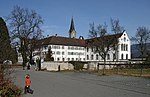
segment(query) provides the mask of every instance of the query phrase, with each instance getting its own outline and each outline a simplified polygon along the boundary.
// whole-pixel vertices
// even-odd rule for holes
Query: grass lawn
[[[150,79],[150,68],[146,69],[142,69],[142,72],[141,69],[134,69],[128,68],[130,69],[124,68],[122,69],[106,69],[105,72],[106,75],[117,75],[115,74],[124,75],[134,76],[138,76],[149,77]],[[98,73],[101,74],[102,74],[103,70],[99,70]]]

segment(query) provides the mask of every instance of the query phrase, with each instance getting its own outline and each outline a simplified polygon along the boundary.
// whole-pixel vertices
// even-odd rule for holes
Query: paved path
[[[32,82],[31,84],[31,88],[34,89],[34,94],[28,94],[23,96],[26,97],[150,97],[150,79],[140,78],[136,77],[118,76],[99,76],[91,74],[86,73],[72,72],[53,72],[35,71],[30,71],[18,69],[18,70],[15,71],[15,83],[21,87],[23,88],[25,84],[25,75],[30,73]]]

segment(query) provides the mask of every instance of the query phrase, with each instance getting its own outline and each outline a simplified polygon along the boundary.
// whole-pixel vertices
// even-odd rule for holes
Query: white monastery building
[[[93,43],[90,42],[95,39],[85,39],[82,37],[76,38],[76,32],[75,30],[73,18],[72,17],[71,24],[69,32],[69,37],[56,36],[52,36],[42,39],[39,41],[42,45],[41,48],[35,51],[34,50],[34,55],[37,55],[33,57],[35,58],[35,59],[39,57],[39,58],[43,59],[47,56],[46,55],[48,52],[49,47],[51,47],[52,55],[54,59],[54,61],[66,61],[64,62],[71,61],[81,61],[96,62],[103,61],[103,60],[99,54],[94,52],[94,47]],[[106,39],[107,37],[116,38],[118,41],[117,50],[116,54],[115,51],[113,49],[107,54],[106,61],[129,61],[127,60],[131,59],[131,47],[130,40],[126,32],[122,32],[124,33],[120,33],[111,35],[104,36]],[[40,51],[40,55],[35,54],[38,53],[39,53]]]

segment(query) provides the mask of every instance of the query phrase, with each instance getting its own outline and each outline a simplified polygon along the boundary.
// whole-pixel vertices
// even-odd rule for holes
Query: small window
[[[114,52],[113,57],[114,61],[116,58],[116,54]]]
[[[72,58],[72,61],[74,61],[74,58]]]
[[[89,55],[87,55],[87,60],[89,60]]]
[[[68,61],[70,61],[70,58],[68,58]]]
[[[60,52],[58,51],[55,53],[58,55],[60,55]]]
[[[96,56],[96,60],[100,59],[98,57],[98,53]]]
[[[124,42],[126,42],[126,37],[124,37]]]
[[[64,46],[62,46],[62,49],[64,49]]]
[[[62,52],[62,55],[64,55],[64,52]]]
[[[128,59],[128,54],[126,54],[126,59]]]
[[[89,50],[89,48],[87,48],[87,53]]]
[[[110,60],[110,54],[107,54],[107,60]]]
[[[91,55],[91,60],[95,59],[93,57],[95,56]]]
[[[122,53],[121,55],[121,59],[123,60],[123,56],[124,57]]]

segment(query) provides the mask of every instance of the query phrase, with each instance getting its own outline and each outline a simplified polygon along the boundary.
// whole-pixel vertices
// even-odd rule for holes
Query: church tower
[[[71,23],[69,31],[69,38],[76,38],[76,33],[74,25],[73,17],[72,16]]]

